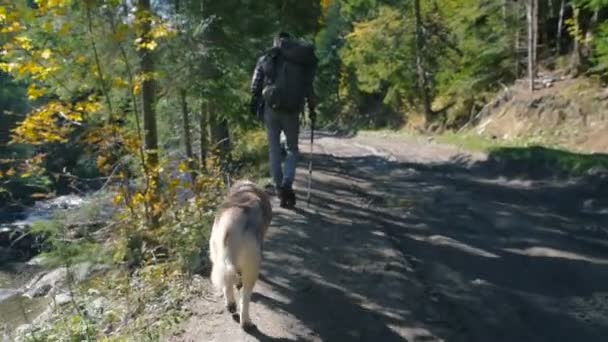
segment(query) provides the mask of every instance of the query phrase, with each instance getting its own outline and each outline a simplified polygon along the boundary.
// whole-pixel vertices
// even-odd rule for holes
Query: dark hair
[[[290,39],[291,37],[292,36],[288,33],[284,31],[282,31],[277,34],[276,38],[281,39]]]

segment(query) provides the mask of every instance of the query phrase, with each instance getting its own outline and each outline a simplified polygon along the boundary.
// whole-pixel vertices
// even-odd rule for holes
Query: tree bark
[[[422,24],[422,19],[420,5],[420,0],[414,0],[414,6],[416,25],[416,65],[418,78],[417,83],[419,94],[422,99],[426,125],[429,125],[433,116],[427,85],[426,72],[424,67],[423,52],[425,42]]]
[[[532,28],[533,30],[533,50],[532,48],[533,54],[533,72],[534,72],[533,76],[536,77],[538,69],[538,48],[539,26],[538,22],[539,16],[539,0],[532,0],[534,7]]]
[[[141,73],[145,76],[141,86],[142,96],[142,105],[144,129],[144,142],[148,175],[148,189],[153,191],[152,196],[151,204],[157,203],[158,199],[159,181],[158,166],[159,162],[158,151],[158,141],[156,117],[155,106],[155,81],[153,77],[154,67],[153,53],[151,49],[144,48],[139,49]],[[141,38],[144,43],[150,41],[151,23],[151,14],[150,0],[138,0],[137,16],[141,26]],[[149,224],[153,227],[158,226],[159,214],[154,209],[152,204],[152,214],[149,218]]]
[[[556,40],[556,51],[558,55],[561,54],[562,48],[561,39],[562,41],[562,34],[564,23],[565,4],[566,0],[561,0],[557,27]]]
[[[185,90],[180,90],[180,97],[182,109],[183,138],[186,156],[187,156],[190,169],[194,169],[194,159],[192,146],[191,131],[186,92]]]
[[[527,12],[528,32],[528,65],[529,87],[530,92],[534,92],[534,86],[536,70],[536,50],[537,40],[536,36],[537,28],[537,7],[538,3],[537,0],[528,0]]]
[[[573,11],[573,18],[575,25],[575,36],[573,40],[573,48],[571,60],[571,71],[574,72],[574,76],[578,75],[581,68],[583,57],[582,49],[582,45],[580,41],[581,30],[580,26],[580,7],[574,4],[572,5]]]
[[[202,170],[205,171],[206,167],[206,163],[208,151],[207,119],[208,115],[206,105],[201,95],[201,110],[199,123],[200,135],[200,165]]]

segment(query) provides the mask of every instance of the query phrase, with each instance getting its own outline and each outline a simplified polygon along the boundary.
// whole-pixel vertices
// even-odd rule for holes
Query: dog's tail
[[[236,266],[238,258],[238,248],[241,243],[243,233],[246,223],[246,218],[240,212],[241,209],[228,209],[216,223],[218,231],[220,235],[222,243],[220,247],[218,262],[214,263],[211,276],[212,283],[218,289],[222,289],[225,284],[236,284],[239,280],[239,274],[238,267]]]

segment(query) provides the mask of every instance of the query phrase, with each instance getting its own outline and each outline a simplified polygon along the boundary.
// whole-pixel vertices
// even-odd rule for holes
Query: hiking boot
[[[280,206],[283,208],[291,209],[295,207],[296,201],[296,197],[294,192],[293,189],[289,188],[281,187],[279,192],[278,194],[280,201]]]

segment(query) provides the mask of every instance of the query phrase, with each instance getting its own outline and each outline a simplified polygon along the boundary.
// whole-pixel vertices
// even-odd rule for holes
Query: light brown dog
[[[240,291],[240,297],[239,310],[241,327],[246,330],[254,328],[249,316],[249,304],[253,288],[258,279],[262,258],[262,248],[265,236],[272,218],[272,208],[268,194],[258,187],[254,182],[246,181],[240,181],[233,185],[216,215],[209,242],[210,246],[210,258],[213,265],[211,276],[212,282],[217,289],[222,290],[228,312],[236,313],[235,290]]]

